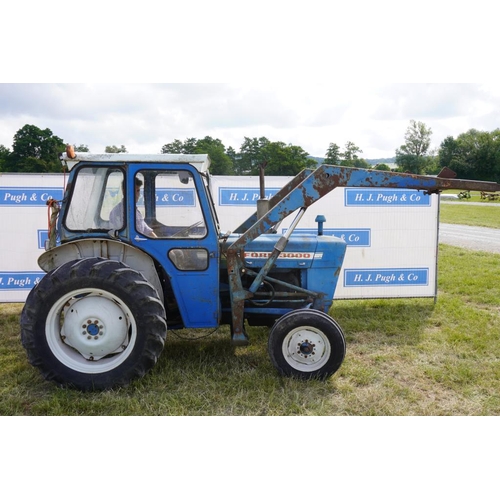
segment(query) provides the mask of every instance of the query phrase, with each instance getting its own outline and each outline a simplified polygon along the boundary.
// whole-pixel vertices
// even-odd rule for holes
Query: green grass
[[[227,327],[208,337],[189,342],[170,333],[164,352],[152,372],[126,388],[98,393],[84,393],[62,389],[42,379],[37,370],[28,364],[19,336],[20,304],[0,304],[0,415],[500,415],[500,278],[500,255],[468,251],[441,244],[439,260],[439,295],[436,303],[431,299],[415,299],[335,302],[331,312],[345,331],[347,342],[347,356],[338,373],[326,382],[314,381],[304,382],[279,377],[270,362],[267,352],[267,328],[248,327],[252,345],[245,348],[231,346]]]
[[[473,205],[468,205],[465,201],[458,204],[450,204],[443,201],[440,205],[440,221],[444,223],[459,224],[486,227],[500,229],[500,206],[492,204],[485,204],[481,206]]]

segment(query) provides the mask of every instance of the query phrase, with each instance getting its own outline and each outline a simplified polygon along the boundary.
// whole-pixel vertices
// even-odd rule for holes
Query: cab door
[[[128,206],[129,230],[131,243],[151,255],[166,271],[182,318],[183,325],[188,328],[205,328],[218,326],[220,319],[219,284],[219,230],[202,177],[192,165],[150,165],[140,164],[129,169],[128,182],[136,190],[135,201]]]

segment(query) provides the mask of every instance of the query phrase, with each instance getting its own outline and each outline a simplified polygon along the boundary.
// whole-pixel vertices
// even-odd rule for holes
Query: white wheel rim
[[[100,289],[84,288],[66,294],[53,304],[47,316],[46,323],[46,337],[48,345],[51,351],[58,360],[70,369],[83,373],[94,374],[110,371],[123,363],[131,353],[135,344],[137,336],[137,328],[135,320],[130,310],[125,303],[113,294]]]
[[[328,361],[331,355],[331,346],[329,341],[325,334],[319,329],[309,326],[301,326],[290,331],[285,338],[282,345],[282,351],[285,359],[290,366],[295,369],[302,372],[310,372],[315,371],[323,367]]]

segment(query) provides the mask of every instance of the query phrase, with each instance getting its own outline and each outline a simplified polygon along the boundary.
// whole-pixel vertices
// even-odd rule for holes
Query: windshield
[[[72,231],[108,231],[111,227],[109,216],[111,211],[123,198],[123,187],[124,175],[122,170],[118,168],[102,167],[84,167],[78,173],[75,180],[66,217],[63,222],[66,228]]]

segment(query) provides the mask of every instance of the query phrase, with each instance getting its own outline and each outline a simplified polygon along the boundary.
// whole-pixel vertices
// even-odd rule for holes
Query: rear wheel
[[[275,324],[269,334],[268,349],[271,360],[279,372],[283,375],[306,379],[318,378],[324,379],[334,374],[339,368],[344,360],[346,348],[344,336],[340,326],[328,315],[320,311],[308,309],[309,310],[295,310],[281,317]]]
[[[153,367],[164,346],[167,328],[164,308],[155,289],[147,282],[141,274],[122,263],[99,258],[91,258],[67,263],[47,274],[28,296],[21,317],[21,338],[31,364],[38,367],[44,377],[61,385],[73,387],[83,390],[99,390],[127,384],[132,380],[142,376]]]

